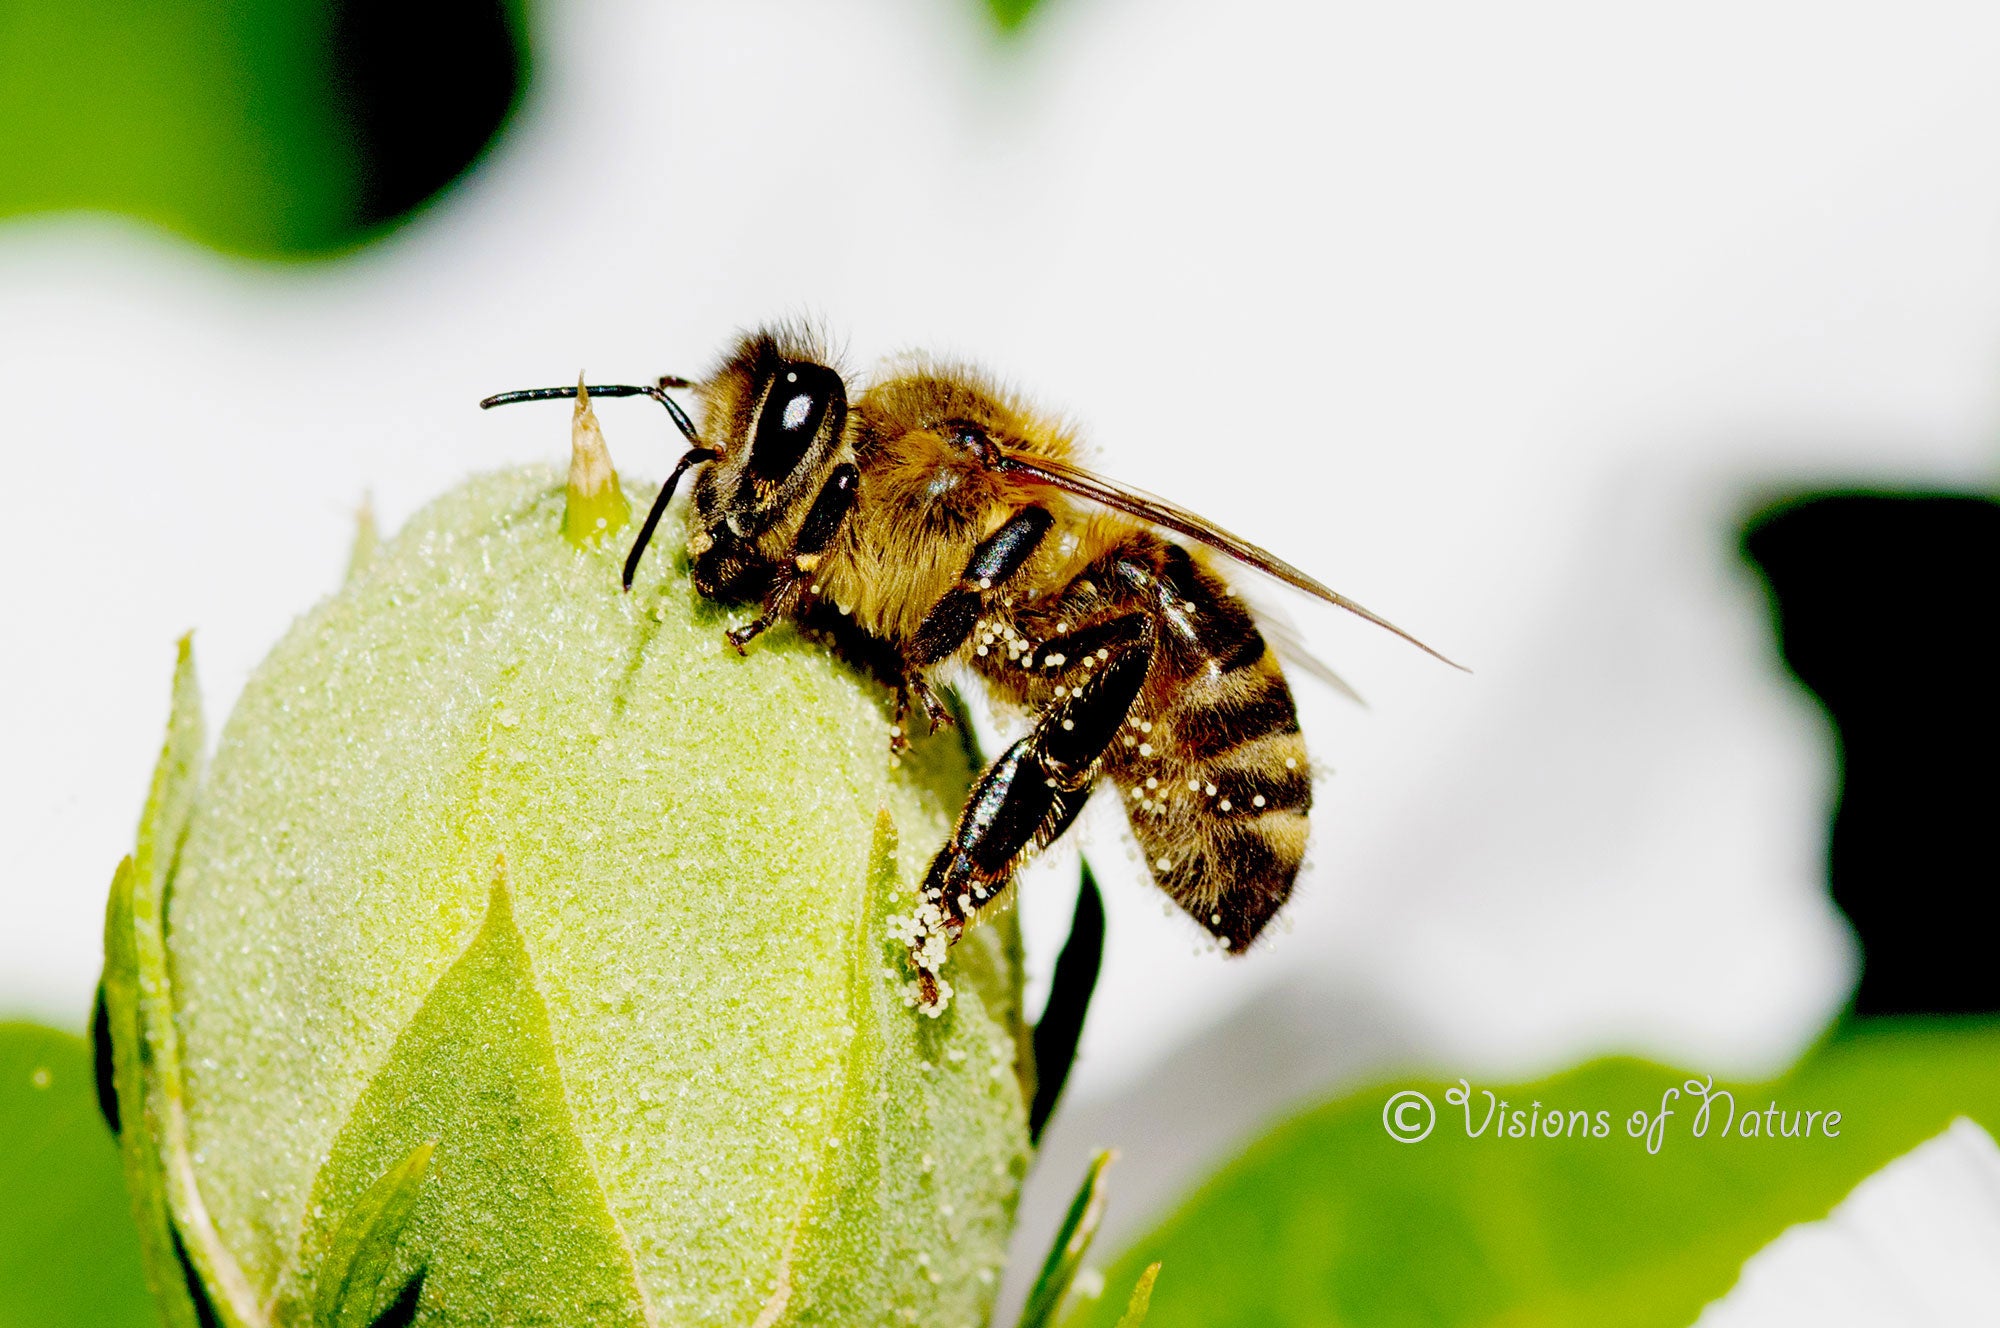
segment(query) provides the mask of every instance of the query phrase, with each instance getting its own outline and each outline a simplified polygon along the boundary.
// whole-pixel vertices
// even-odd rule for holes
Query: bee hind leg
[[[1070,826],[1088,798],[1099,764],[1143,688],[1152,659],[1150,624],[1134,617],[1132,638],[1115,648],[1106,662],[1081,686],[1045,710],[1030,733],[1011,746],[975,782],[949,839],[934,859],[924,882],[912,957],[926,1006],[935,1004],[936,976],[950,944],[961,935],[970,916],[1004,886],[1023,855],[1054,840]]]

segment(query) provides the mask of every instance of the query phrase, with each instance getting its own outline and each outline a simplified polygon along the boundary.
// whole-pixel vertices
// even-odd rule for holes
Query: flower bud
[[[906,950],[891,930],[965,792],[967,756],[948,736],[890,762],[887,696],[820,645],[780,627],[741,656],[724,642],[727,611],[694,595],[669,520],[633,593],[620,593],[617,542],[595,537],[625,523],[626,500],[603,457],[584,492],[543,470],[482,477],[439,500],[353,567],[345,586],[299,621],[248,682],[205,772],[190,653],[184,644],[169,739],[134,856],[121,866],[108,917],[105,999],[127,1168],[157,1290],[171,1324],[430,1324],[982,1324],[990,1310],[1027,1151],[1017,948],[1006,920],[970,931],[949,958],[954,1000],[938,1019],[913,1010]]]

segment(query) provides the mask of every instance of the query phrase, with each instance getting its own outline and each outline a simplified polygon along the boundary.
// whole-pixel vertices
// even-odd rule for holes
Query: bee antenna
[[[641,559],[682,476],[693,466],[715,459],[721,452],[704,444],[685,410],[666,394],[667,389],[693,386],[689,379],[663,374],[656,385],[583,385],[517,390],[493,395],[479,402],[481,409],[524,402],[576,398],[581,391],[598,398],[645,396],[664,406],[680,433],[690,445],[665,483],[660,488],[629,553],[622,574],[623,589],[630,591]]]
[[[661,486],[648,512],[641,529],[628,554],[622,573],[623,590],[630,591],[642,557],[682,476],[694,466],[714,459],[720,454],[714,449],[698,445],[684,453],[666,481]]]
[[[588,385],[580,389],[595,397],[625,397],[644,396],[655,400],[667,410],[675,426],[693,448],[706,448],[685,409],[666,394],[666,389],[691,386],[691,381],[676,376],[663,375],[658,385],[634,385],[628,384]],[[491,396],[478,403],[482,409],[533,401],[576,398],[580,387],[572,386],[516,390]]]

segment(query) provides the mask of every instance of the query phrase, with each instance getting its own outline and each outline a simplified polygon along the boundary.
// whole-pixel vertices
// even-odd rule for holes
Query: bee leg
[[[896,704],[891,733],[891,755],[899,757],[908,750],[910,698],[915,697],[925,713],[930,732],[935,733],[939,727],[950,727],[956,724],[956,719],[944,702],[920,675],[904,673],[896,683]]]
[[[1053,524],[1053,516],[1043,507],[1027,506],[1016,511],[975,548],[959,580],[934,603],[909,644],[906,659],[916,673],[947,659],[965,644],[990,596],[1028,560]]]
[[[950,713],[926,682],[923,673],[956,653],[970,637],[991,596],[1027,561],[1052,526],[1054,517],[1042,506],[1028,506],[1017,510],[974,549],[958,581],[933,604],[905,651],[903,694],[899,701],[898,727],[911,695],[922,705],[932,729],[953,723]]]
[[[1055,839],[1073,822],[1092,792],[1089,779],[1073,788],[1060,787],[1046,772],[1034,733],[1019,740],[988,767],[971,790],[952,835],[930,866],[921,895],[910,952],[922,1006],[933,1010],[939,1002],[938,976],[950,947],[963,932],[969,916],[1003,887],[1013,864],[1028,847]]]
[[[1043,712],[1034,729],[1011,747],[982,774],[970,792],[952,834],[934,860],[926,876],[913,951],[921,992],[934,992],[936,972],[950,943],[962,934],[968,917],[1003,886],[1023,854],[1058,837],[1071,824],[1088,798],[1099,761],[1115,739],[1145,683],[1154,650],[1150,622],[1136,614],[1129,621],[1133,636],[1112,647],[1111,657],[1078,688]]]
[[[894,715],[891,728],[890,749],[892,758],[900,758],[909,749],[908,726],[909,694],[906,686],[899,684],[897,688]]]
[[[748,643],[780,619],[790,614],[808,587],[859,495],[859,471],[853,463],[837,464],[819,492],[795,535],[790,566],[782,570],[776,583],[765,598],[759,618],[748,624],[728,631],[725,639],[742,655]]]
[[[782,617],[787,615],[798,599],[798,582],[789,578],[766,597],[760,616],[750,623],[728,630],[726,639],[739,655],[746,654],[746,646]]]
[[[898,711],[900,724],[902,714],[907,711],[909,699],[914,697],[923,710],[932,733],[940,727],[950,727],[956,722],[948,707],[920,673],[910,673],[905,675],[899,691]]]

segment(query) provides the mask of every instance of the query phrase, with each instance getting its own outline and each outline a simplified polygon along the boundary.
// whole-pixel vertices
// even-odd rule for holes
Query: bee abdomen
[[[1180,757],[1197,764],[1224,760],[1231,752],[1274,734],[1297,733],[1299,729],[1295,707],[1288,687],[1274,666],[1255,670],[1246,681],[1248,686],[1199,690],[1223,692],[1212,700],[1204,696],[1189,697],[1172,719]]]
[[[1288,769],[1268,770],[1261,768],[1221,768],[1209,772],[1216,791],[1211,798],[1211,814],[1226,819],[1240,819],[1281,812],[1305,813],[1311,804],[1311,782],[1302,767],[1295,765]],[[1303,743],[1293,743],[1285,748],[1303,753]],[[1286,760],[1298,761],[1299,757],[1287,755]]]
[[[1290,692],[1274,661],[1268,655],[1235,673],[1192,680],[1164,705],[1143,747],[1126,748],[1118,772],[1133,827],[1154,879],[1177,903],[1235,953],[1247,948],[1287,900],[1305,850],[1312,793],[1305,749]]]

